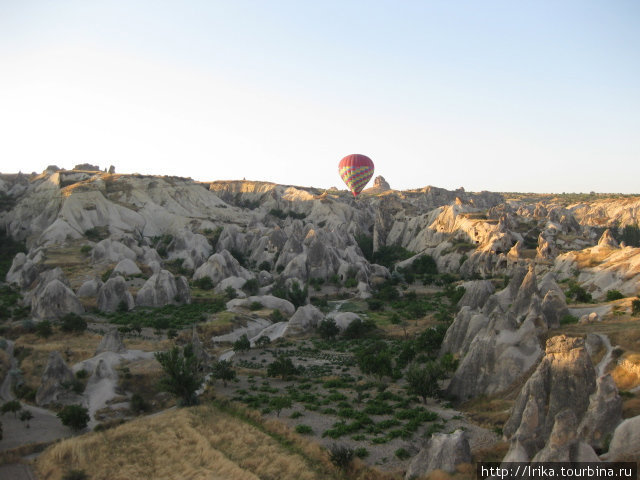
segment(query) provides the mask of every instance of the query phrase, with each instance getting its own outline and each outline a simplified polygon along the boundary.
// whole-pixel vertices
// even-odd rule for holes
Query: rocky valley
[[[108,173],[88,164],[69,170],[51,166],[40,174],[0,174],[1,290],[0,328],[1,474],[47,479],[202,478],[473,478],[478,461],[640,461],[640,196],[593,194],[536,194],[453,191],[432,187],[397,192],[381,176],[356,199],[347,191],[248,181],[197,182],[189,178]]]

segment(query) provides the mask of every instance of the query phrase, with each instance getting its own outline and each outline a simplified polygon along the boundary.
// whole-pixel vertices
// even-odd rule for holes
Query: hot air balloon
[[[365,155],[357,154],[352,154],[344,157],[339,164],[339,174],[344,182],[352,192],[355,198],[362,191],[373,175],[374,171],[374,165],[371,159]]]

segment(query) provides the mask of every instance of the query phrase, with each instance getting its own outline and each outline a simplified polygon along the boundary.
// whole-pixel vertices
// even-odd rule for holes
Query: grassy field
[[[193,480],[197,479],[252,480],[257,479],[292,480],[339,479],[346,478],[377,479],[392,478],[357,465],[347,473],[340,471],[330,463],[327,453],[319,447],[294,434],[275,422],[263,422],[259,415],[229,406],[220,407],[209,404],[190,408],[171,410],[156,416],[141,418],[104,432],[88,434],[63,441],[47,449],[37,460],[36,468],[41,480],[58,480],[71,470],[82,470],[90,474],[92,480],[127,480],[135,478]]]

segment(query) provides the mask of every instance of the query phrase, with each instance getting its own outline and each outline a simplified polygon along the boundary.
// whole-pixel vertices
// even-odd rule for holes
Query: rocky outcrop
[[[100,278],[94,278],[83,283],[76,293],[77,297],[97,297],[100,290],[104,284]]]
[[[128,258],[126,258],[117,263],[113,270],[113,274],[115,275],[130,276],[137,275],[142,273],[140,269],[134,261]]]
[[[597,245],[598,247],[619,248],[619,245],[617,241],[614,237],[610,229],[606,229],[603,233],[599,240]]]
[[[602,450],[606,445],[608,439],[622,419],[622,401],[617,388],[610,373],[597,378],[596,391],[589,399],[589,406],[577,429],[578,433],[578,437],[582,439],[598,451]]]
[[[198,334],[196,327],[194,326],[192,330],[192,339],[191,343],[195,357],[198,361],[202,369],[207,368],[211,359],[210,355],[205,349],[203,344]]]
[[[327,315],[326,319],[333,319],[341,332],[344,332],[349,326],[353,322],[360,319],[360,317],[358,314],[351,312],[332,312]]]
[[[14,258],[11,267],[6,276],[6,283],[15,283],[21,288],[27,288],[36,280],[39,270],[38,264],[28,257],[25,253],[19,252]]]
[[[110,312],[114,312],[122,308],[122,309],[131,310],[135,305],[133,297],[128,290],[126,283],[123,277],[117,276],[109,279],[100,289],[98,295],[97,306],[99,310]]]
[[[108,263],[117,263],[124,259],[128,259],[132,261],[136,261],[137,255],[131,248],[120,242],[109,238],[98,242],[94,247],[91,254],[92,261],[95,263],[103,262]]]
[[[310,304],[299,307],[296,311],[293,316],[289,319],[287,331],[287,336],[293,336],[309,332],[316,328],[319,323],[324,319],[324,314],[319,309],[312,305]]]
[[[45,285],[43,289],[38,291],[34,296],[32,300],[32,314],[35,318],[42,319],[53,319],[60,318],[69,313],[73,313],[80,314],[84,313],[84,308],[72,290],[58,279],[53,279]]]
[[[553,427],[548,440],[543,449],[541,450],[533,457],[532,462],[599,462],[600,460],[591,446],[580,440],[576,434],[577,422],[576,416],[571,409],[565,409],[555,415]]]
[[[532,269],[525,275],[523,270],[516,270],[508,286],[501,291],[490,296],[485,302],[483,308],[473,310],[467,306],[462,307],[447,331],[441,349],[441,354],[450,352],[460,356],[460,363],[447,389],[448,393],[462,400],[485,394],[496,394],[509,388],[532,368],[542,355],[539,337],[547,331],[547,324],[543,315],[535,273]]]
[[[463,430],[458,430],[450,434],[436,433],[431,436],[426,445],[411,461],[404,478],[408,480],[418,477],[422,477],[435,470],[442,470],[449,473],[454,473],[457,465],[464,463],[470,463],[472,459],[469,443],[466,435]]]
[[[195,281],[204,277],[210,277],[215,286],[224,279],[232,276],[244,278],[246,280],[252,278],[252,274],[240,265],[238,261],[226,250],[224,250],[209,257],[207,261],[197,269],[193,277]]]
[[[227,310],[237,311],[238,307],[248,308],[254,302],[260,303],[264,308],[278,310],[287,317],[291,317],[295,312],[295,308],[293,304],[287,300],[270,295],[265,295],[263,296],[251,296],[244,299],[234,299],[227,302],[226,306]]]
[[[41,380],[41,384],[36,393],[35,400],[37,405],[42,406],[62,401],[69,393],[70,385],[76,377],[67,365],[58,351],[51,352],[44,372]]]
[[[596,391],[595,371],[582,339],[559,335],[547,340],[545,355],[534,373],[528,380],[520,392],[510,417],[503,428],[504,436],[511,440],[511,450],[517,449],[526,453],[527,461],[535,456],[548,442],[558,414],[569,408],[575,415],[577,425],[584,417],[589,407],[590,395]],[[594,411],[599,407],[594,406]]]
[[[95,355],[97,355],[103,352],[125,353],[127,350],[124,344],[121,336],[117,328],[112,328],[104,335],[101,341],[96,350]]]
[[[138,292],[136,298],[136,305],[141,306],[151,306],[155,307],[162,306],[169,304],[183,304],[191,302],[191,298],[188,284],[185,277],[174,277],[168,270],[161,270],[159,273],[152,275]]]
[[[636,462],[640,455],[640,415],[627,419],[618,425],[614,432],[610,443],[608,452],[602,457],[608,461],[631,461]]]
[[[462,284],[462,286],[465,290],[465,292],[460,300],[459,299],[458,305],[460,308],[464,307],[468,307],[472,310],[482,308],[486,301],[495,291],[495,289],[491,281],[487,280],[477,280],[475,281],[469,281]]]

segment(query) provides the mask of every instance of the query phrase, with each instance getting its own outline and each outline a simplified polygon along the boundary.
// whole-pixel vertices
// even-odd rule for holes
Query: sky
[[[183,176],[203,181],[245,179],[324,188],[344,188],[336,167],[341,158],[352,153],[367,154],[393,189],[410,189],[430,185],[450,189],[534,192],[607,192],[640,193],[640,3],[636,0],[441,1],[269,0],[184,1],[0,0],[0,172],[42,172],[49,164],[69,169],[80,162],[116,168],[116,172]]]

